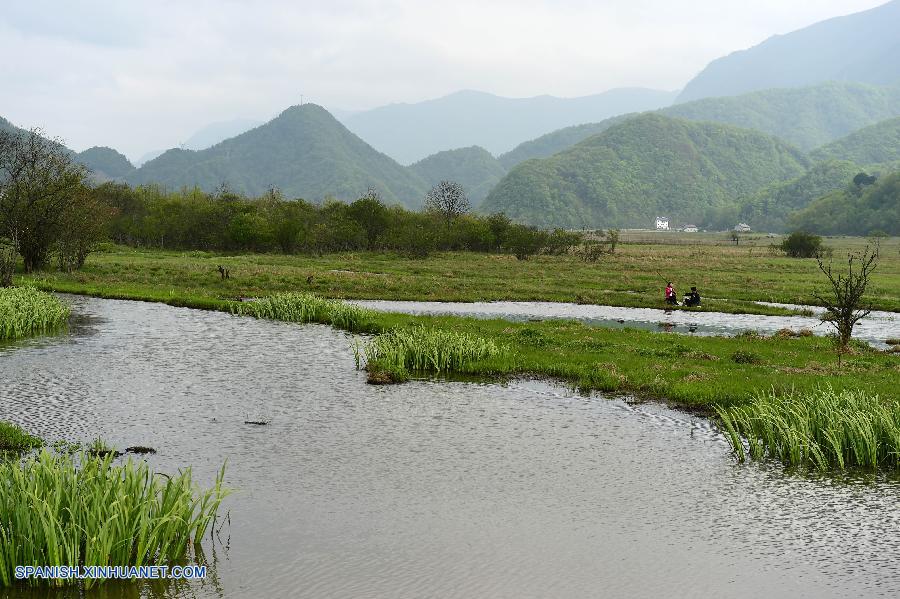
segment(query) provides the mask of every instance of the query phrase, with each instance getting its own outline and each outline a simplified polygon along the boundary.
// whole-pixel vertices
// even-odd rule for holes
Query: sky
[[[223,0],[4,0],[0,20],[0,115],[21,127],[38,126],[78,151],[97,145],[114,147],[133,160],[149,151],[177,146],[206,124],[238,118],[268,120],[303,98],[334,110],[359,110],[397,102],[419,102],[466,88],[514,98],[548,94],[563,97],[587,95],[618,87],[681,88],[712,59],[828,18],[883,5],[885,0],[535,0],[326,0],[315,2],[280,0],[241,1]]]

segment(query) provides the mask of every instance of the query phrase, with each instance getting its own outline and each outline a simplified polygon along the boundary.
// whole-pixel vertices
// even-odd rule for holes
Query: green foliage
[[[43,440],[31,435],[18,426],[9,422],[0,421],[0,452],[20,452],[39,447],[43,445]]]
[[[522,225],[513,225],[507,233],[505,243],[507,248],[515,255],[518,260],[526,260],[538,253],[543,246],[547,244],[548,236],[546,232],[536,228]]]
[[[795,231],[782,241],[780,248],[786,255],[796,258],[811,258],[817,256],[821,252],[822,246],[822,241],[821,237],[802,231]]]
[[[198,187],[210,193],[224,181],[235,192],[252,195],[261,195],[275,182],[286,196],[321,200],[327,197],[354,198],[369,188],[377,188],[389,203],[399,202],[411,207],[420,207],[422,195],[427,186],[418,176],[370,146],[349,131],[324,109],[311,103],[290,108],[268,123],[204,150],[198,151],[172,149],[126,176],[126,181],[135,185],[157,184],[173,189]]]
[[[463,148],[439,152],[412,164],[409,168],[430,186],[438,185],[442,180],[456,181],[466,189],[473,207],[478,207],[492,188],[506,174],[506,170],[497,159],[486,150],[478,146]]]
[[[894,163],[900,161],[900,118],[892,118],[860,129],[813,151],[810,155],[816,160],[834,159],[847,160],[863,165],[873,165]]]
[[[586,140],[566,151],[547,159],[527,161],[514,168],[494,189],[482,205],[482,211],[503,211],[515,220],[537,225],[575,228],[604,226],[625,227],[646,227],[656,215],[665,214],[677,221],[702,223],[708,220],[711,212],[725,205],[736,205],[738,198],[749,195],[771,182],[800,176],[807,166],[807,160],[800,152],[775,139],[759,133],[711,123],[695,123],[646,113],[626,121]]]
[[[855,467],[897,469],[900,465],[900,403],[880,398],[860,390],[844,390],[839,392],[828,387],[810,391],[777,394],[773,391],[757,395],[748,405],[716,408],[722,428],[741,462],[746,458],[745,445],[749,447],[749,458],[756,460],[771,458],[793,466],[811,466],[819,469]]]
[[[330,324],[347,331],[359,331],[368,329],[373,316],[373,311],[338,300],[328,299],[307,293],[289,292],[275,294],[253,301],[233,303],[231,310],[233,314],[276,320],[301,323],[315,323]]]
[[[367,367],[370,371],[384,370],[402,372],[409,371],[442,373],[463,372],[474,362],[498,357],[508,353],[509,349],[493,340],[479,337],[470,333],[418,326],[391,330],[378,336],[369,343],[364,350]]]
[[[499,156],[498,160],[503,167],[508,170],[527,160],[538,158],[545,158],[569,148],[634,116],[634,112],[626,115],[615,116],[596,123],[589,123],[571,126],[556,130],[529,141],[521,143],[512,150]]]
[[[731,357],[732,361],[738,364],[758,364],[762,363],[762,358],[757,354],[751,351],[745,350],[736,350]]]
[[[757,231],[785,231],[789,218],[793,213],[806,207],[813,201],[829,193],[846,188],[859,169],[854,163],[834,160],[829,160],[815,164],[804,174],[798,178],[766,187],[743,202],[738,213],[724,221],[716,224],[724,228],[737,221],[750,223]]]
[[[860,188],[853,186],[831,193],[812,202],[804,209],[792,215],[789,219],[790,226],[824,235],[866,235],[874,231],[881,231],[890,235],[900,235],[900,172],[880,177],[874,184]]]
[[[128,461],[118,467],[113,465],[111,456],[100,458],[87,453],[57,455],[45,450],[25,461],[0,461],[0,586],[13,585],[15,566],[136,566],[171,563],[188,557],[191,543],[197,543],[213,521],[221,502],[230,492],[223,486],[224,466],[212,488],[204,491],[194,485],[189,467],[165,479],[151,472],[145,462]],[[90,587],[100,581],[84,580],[85,587]],[[28,581],[34,584],[49,583],[47,579]]]
[[[10,288],[0,288],[0,340],[12,340],[29,336],[54,332],[64,326],[69,316],[69,308],[54,295],[28,287],[12,287]]]

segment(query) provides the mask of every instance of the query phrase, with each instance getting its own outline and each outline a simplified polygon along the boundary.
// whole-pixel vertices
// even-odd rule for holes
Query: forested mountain
[[[872,185],[851,185],[811,202],[806,208],[792,215],[790,219],[791,228],[804,230],[825,235],[835,234],[868,235],[878,231],[893,235],[900,235],[900,171],[878,178]]]
[[[775,135],[805,150],[813,149],[866,126],[900,115],[900,85],[882,87],[863,84],[831,82],[803,88],[765,90],[734,97],[712,98],[673,106],[665,110],[664,114],[695,120],[706,120],[726,123],[753,129]]]
[[[863,165],[872,165],[890,163],[900,161],[900,118],[893,118],[861,129],[845,137],[832,142],[810,153],[813,158],[821,160],[830,158],[835,159],[850,160]]]
[[[863,84],[831,82],[804,88],[776,89],[754,92],[738,96],[705,99],[660,109],[661,114],[694,120],[719,122],[756,130],[774,135],[804,150],[812,150],[866,126],[900,115],[900,85],[884,87]],[[563,128],[521,144],[511,151],[498,157],[507,170],[526,159],[548,157],[635,115],[627,114],[602,121]]]
[[[202,151],[173,149],[150,161],[125,178],[131,184],[159,183],[172,188],[197,186],[210,192],[224,183],[234,191],[252,195],[262,194],[272,186],[277,186],[288,197],[300,197],[314,202],[330,196],[351,201],[373,186],[387,202],[400,202],[410,207],[421,206],[426,185],[420,178],[385,155],[377,151],[349,131],[320,106],[307,104],[287,109],[270,122]]]
[[[736,215],[730,220],[749,223],[757,231],[783,232],[789,227],[789,218],[792,213],[805,207],[815,200],[829,193],[846,188],[862,168],[852,162],[836,160],[828,160],[814,164],[804,175],[795,179],[766,187],[743,202],[739,209],[735,207]]]
[[[630,119],[549,158],[526,161],[513,169],[491,192],[481,207],[484,212],[502,211],[516,220],[538,225],[572,227],[647,227],[658,214],[668,216],[676,223],[692,222],[700,224],[716,220],[718,212],[733,207],[741,197],[747,197],[772,182],[793,179],[803,174],[809,164],[802,152],[779,140],[761,133],[720,124],[691,122],[655,114],[645,114]]]
[[[75,155],[76,160],[90,169],[96,178],[101,180],[108,179],[118,179],[124,177],[136,169],[125,156],[113,149],[108,147],[93,147]]]
[[[784,35],[777,35],[750,49],[739,51],[713,61],[685,87],[677,99],[679,103],[708,97],[731,96],[755,90],[803,86],[826,81],[848,81],[878,84],[890,84],[900,81],[900,40],[897,33],[900,29],[900,0],[894,0],[879,7],[851,15],[830,19]]]
[[[264,123],[255,119],[236,118],[231,120],[212,123],[205,126],[193,134],[183,143],[184,149],[201,150],[208,148],[225,140],[241,134]]]
[[[497,160],[508,170],[520,163],[533,158],[545,158],[571,147],[587,138],[602,132],[614,125],[622,122],[636,114],[630,113],[609,118],[597,123],[590,123],[566,127],[541,136],[537,138],[520,144],[510,151],[500,155]]]
[[[405,165],[443,150],[478,145],[495,154],[510,150],[520,143],[540,135],[566,126],[599,121],[618,114],[654,109],[670,105],[676,93],[644,89],[616,89],[599,94],[577,98],[558,98],[550,96],[527,98],[506,98],[475,91],[462,91],[440,98],[414,104],[394,104],[350,115],[344,121],[348,128],[369,143]]]
[[[0,117],[0,131],[4,131],[13,132],[18,130],[18,128],[11,124],[9,121],[2,117]]]
[[[507,173],[499,161],[485,149],[477,146],[445,151],[430,156],[408,167],[431,187],[443,180],[452,180],[462,185],[466,191],[472,207],[478,207],[494,186]]]

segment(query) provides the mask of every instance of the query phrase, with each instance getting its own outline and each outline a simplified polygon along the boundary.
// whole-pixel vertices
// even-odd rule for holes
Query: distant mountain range
[[[900,162],[900,117],[886,120],[861,129],[828,144],[810,153],[813,158],[819,160],[834,159],[849,160],[861,165],[876,165]]]
[[[441,98],[413,104],[394,104],[354,114],[343,120],[346,126],[367,142],[405,165],[444,150],[479,145],[495,155],[511,149],[520,143],[561,127],[600,120],[623,113],[651,110],[672,104],[677,92],[630,88],[612,90],[594,95],[575,98],[540,96],[529,98],[505,98],[478,91],[462,91]]]
[[[739,200],[772,183],[800,177],[810,165],[808,158],[799,150],[774,137],[758,132],[715,123],[695,122],[648,113],[624,121],[552,157],[523,162],[514,168],[490,193],[482,206],[484,212],[502,211],[513,219],[540,225],[575,228],[590,227],[647,227],[656,215],[667,215],[676,222],[704,223],[714,221],[716,210],[736,206]]]
[[[478,207],[490,191],[506,175],[506,170],[496,158],[486,150],[478,146],[445,151],[430,156],[408,167],[421,178],[429,188],[444,180],[450,180],[459,183],[466,191],[472,207]]]
[[[685,86],[677,99],[678,103],[719,96],[732,96],[763,89],[805,86],[826,81],[849,81],[884,85],[900,82],[900,0],[894,0],[881,6],[851,15],[830,19],[784,35],[776,35],[756,46],[715,60]]]

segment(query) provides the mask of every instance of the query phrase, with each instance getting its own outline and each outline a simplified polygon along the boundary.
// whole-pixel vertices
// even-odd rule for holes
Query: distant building
[[[734,227],[734,231],[737,232],[742,233],[746,233],[751,232],[751,227],[748,225],[744,223],[739,223]]]
[[[698,227],[692,224],[688,224],[684,226],[683,231],[689,233],[695,233],[699,231]]]
[[[656,219],[656,230],[669,230],[669,219],[666,217],[661,217],[657,216]]]

